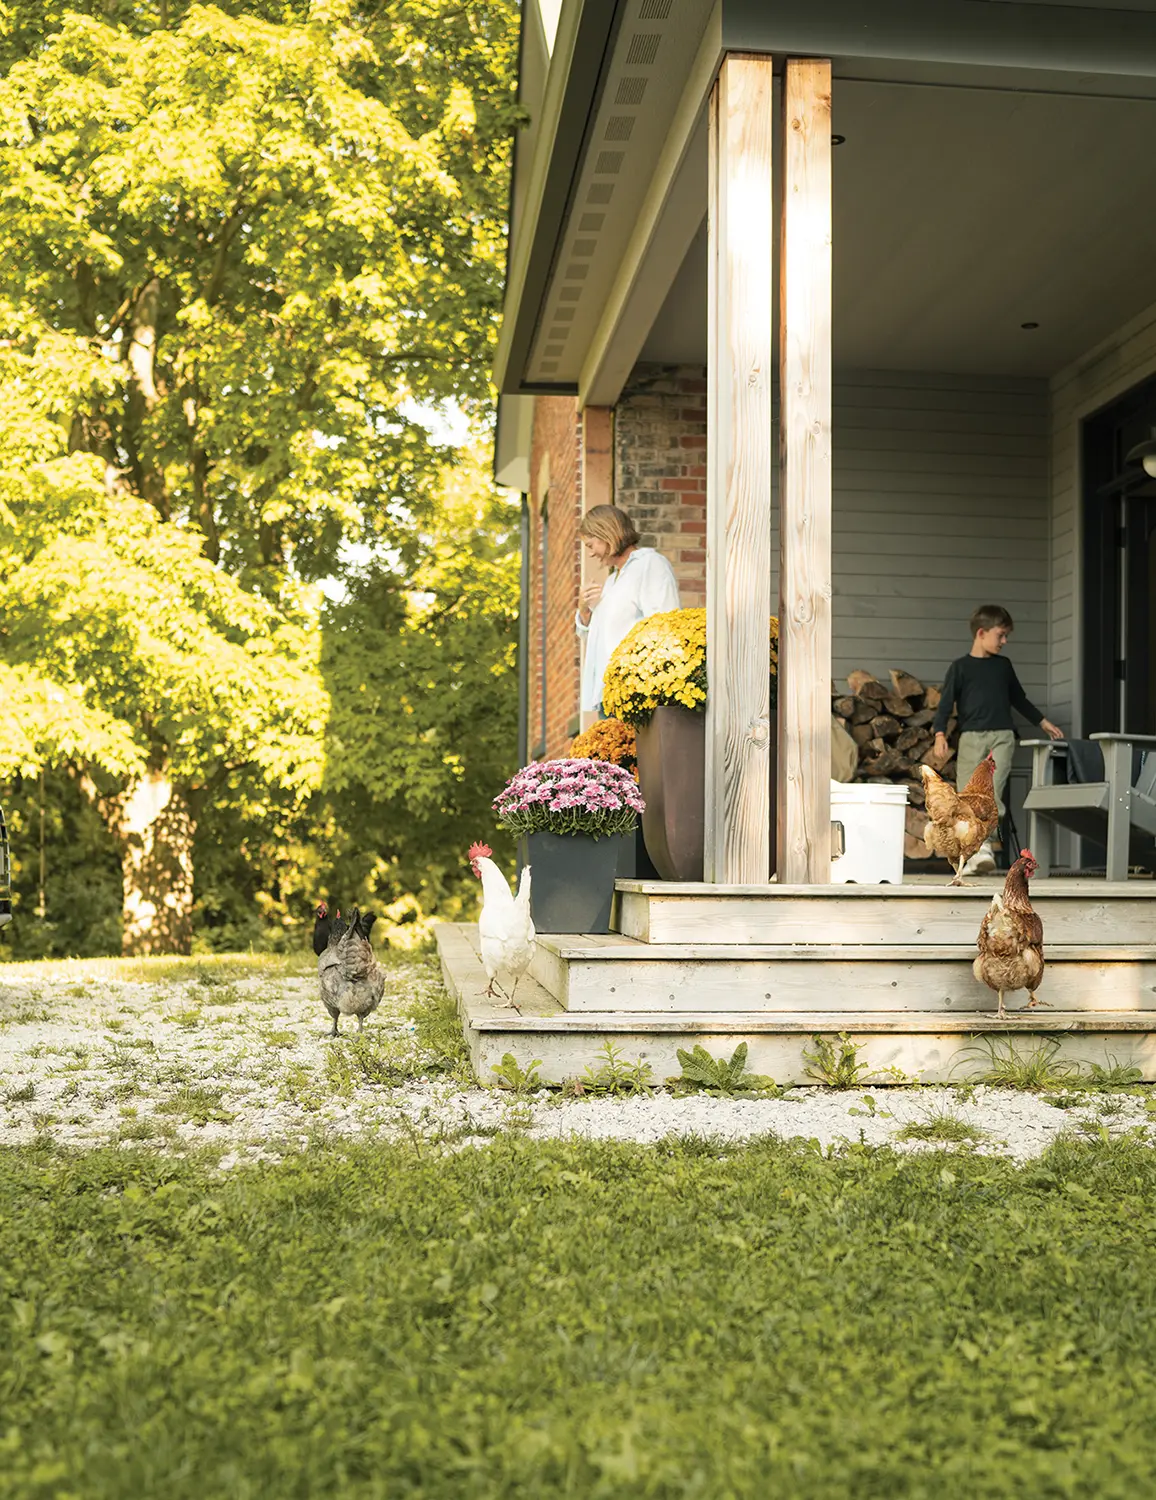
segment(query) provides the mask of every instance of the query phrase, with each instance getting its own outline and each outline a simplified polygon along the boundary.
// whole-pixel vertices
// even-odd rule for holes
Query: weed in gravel
[[[242,998],[235,984],[221,981],[216,981],[207,987],[204,994],[197,997],[201,1004],[213,1006],[230,1006],[239,1003]]]
[[[155,1106],[157,1114],[179,1115],[193,1125],[202,1126],[210,1122],[229,1123],[235,1118],[235,1114],[223,1108],[223,1090],[218,1088],[200,1087],[185,1087],[169,1098]]]
[[[802,1048],[806,1076],[831,1089],[854,1089],[871,1071],[869,1065],[860,1059],[861,1045],[852,1041],[847,1033],[840,1033],[835,1039],[817,1034],[812,1036],[812,1046]]]
[[[1120,1064],[1116,1058],[1109,1056],[1106,1065],[1091,1062],[1081,1080],[1089,1089],[1118,1091],[1132,1088],[1142,1080],[1142,1072],[1140,1068]]]
[[[540,1077],[539,1070],[542,1063],[541,1059],[532,1060],[524,1069],[512,1053],[507,1052],[503,1056],[500,1063],[491,1067],[494,1087],[518,1094],[523,1094],[535,1092],[546,1087]]]
[[[44,1023],[51,1019],[51,1013],[47,1008],[31,1000],[28,1000],[17,1004],[16,1008],[0,1016],[0,1029]]]
[[[916,1141],[960,1144],[965,1143],[976,1143],[986,1138],[987,1132],[968,1122],[948,1109],[935,1111],[925,1120],[908,1122],[895,1133],[895,1139],[903,1141]]]
[[[299,1040],[297,1033],[289,1030],[278,1030],[264,1033],[263,1039],[266,1045],[271,1048],[278,1048],[287,1049],[297,1047]]]
[[[180,1139],[179,1132],[172,1122],[149,1116],[145,1116],[136,1119],[125,1125],[118,1131],[116,1139],[123,1142],[165,1141],[174,1142]]]
[[[37,1088],[35,1081],[30,1079],[21,1085],[8,1089],[3,1096],[3,1102],[7,1105],[12,1105],[32,1102],[36,1096]]]
[[[862,1107],[851,1106],[848,1111],[849,1115],[887,1118],[893,1118],[893,1112],[888,1110],[879,1108],[873,1096],[869,1094],[862,1094],[860,1103]]]
[[[362,1085],[393,1087],[406,1083],[425,1070],[424,1060],[416,1058],[412,1038],[392,1036],[378,1029],[351,1036],[328,1049],[325,1055],[326,1078],[331,1091],[347,1097]]]
[[[658,1086],[650,1064],[640,1059],[630,1060],[616,1044],[607,1039],[595,1057],[595,1064],[588,1065],[580,1079],[584,1093],[599,1095],[633,1095],[648,1094]]]
[[[157,1067],[154,1076],[155,1082],[159,1085],[167,1087],[184,1087],[196,1077],[195,1070],[188,1064],[180,1062],[168,1062]]]
[[[1087,1094],[1067,1091],[1062,1093],[1046,1095],[1045,1102],[1054,1107],[1063,1110],[1073,1109],[1085,1106],[1089,1102]]]
[[[80,1084],[78,1080],[73,1077],[60,1091],[57,1096],[57,1103],[68,1103],[77,1097],[80,1092]]]
[[[414,1028],[414,1038],[423,1055],[421,1071],[430,1074],[447,1075],[462,1083],[473,1082],[469,1054],[455,1002],[439,983],[432,993],[409,1005],[408,1014]]]
[[[693,1050],[677,1049],[677,1056],[682,1069],[681,1075],[666,1081],[681,1091],[700,1091],[712,1094],[730,1095],[741,1092],[773,1092],[777,1089],[773,1078],[746,1072],[748,1043],[740,1042],[728,1062],[725,1058],[713,1059],[703,1046],[695,1045]]]
[[[278,1091],[278,1099],[309,1111],[317,1110],[326,1102],[327,1090],[321,1087],[315,1074],[308,1068],[299,1064],[291,1064],[283,1076]]]
[[[991,1086],[1034,1092],[1057,1090],[1080,1079],[1081,1069],[1077,1061],[1057,1058],[1061,1043],[1055,1037],[1046,1037],[1024,1050],[1019,1049],[1013,1037],[999,1038],[983,1037],[964,1051],[984,1060],[977,1073],[972,1075],[972,1082],[982,1082]]]
[[[196,1030],[201,1025],[204,1018],[200,1006],[183,1008],[174,1012],[171,1016],[165,1018],[185,1030]]]

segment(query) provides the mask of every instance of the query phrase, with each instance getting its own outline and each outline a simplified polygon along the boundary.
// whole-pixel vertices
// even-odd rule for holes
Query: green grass
[[[170,1158],[143,1147],[60,1156],[43,1147],[0,1151],[0,1496],[34,1500],[164,1495],[167,1500],[279,1500],[512,1497],[816,1497],[1119,1497],[1149,1494],[1156,1457],[1156,1153],[1134,1141],[1058,1145],[1037,1164],[849,1149],[832,1160],[806,1145],[765,1142],[732,1152],[706,1140],[653,1148],[591,1143],[545,1144],[507,1138],[456,1152],[316,1143],[299,1158],[217,1174],[202,1160]]]

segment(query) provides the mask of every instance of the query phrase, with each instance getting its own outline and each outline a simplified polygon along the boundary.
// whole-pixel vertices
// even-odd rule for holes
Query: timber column
[[[708,285],[707,656],[705,880],[719,884],[765,884],[769,877],[769,619],[771,612],[772,390],[773,340],[772,292],[774,223],[772,188],[773,66],[771,56],[735,54],[725,56],[709,105]]]
[[[778,880],[785,883],[828,883],[830,879],[830,760],[832,417],[831,65],[827,61],[787,60],[783,84],[783,171],[780,270],[780,672],[778,702]]]

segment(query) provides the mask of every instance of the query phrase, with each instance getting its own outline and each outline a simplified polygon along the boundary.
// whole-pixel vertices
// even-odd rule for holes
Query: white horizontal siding
[[[842,372],[835,381],[833,420],[834,482],[833,525],[833,673],[837,680],[859,666],[886,678],[889,667],[902,667],[926,681],[942,681],[948,663],[971,645],[967,622],[977,604],[1001,603],[1011,611],[1017,626],[1009,650],[1028,695],[1047,712],[1048,599],[1050,571],[1048,517],[1048,396],[1046,382],[885,371]]]

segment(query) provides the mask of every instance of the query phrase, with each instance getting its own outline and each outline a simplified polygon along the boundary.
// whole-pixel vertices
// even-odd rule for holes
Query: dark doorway
[[[1085,421],[1083,428],[1084,518],[1084,602],[1083,735],[1099,732],[1156,733],[1156,485],[1138,465],[1125,462],[1130,448],[1156,435],[1156,377]]]

